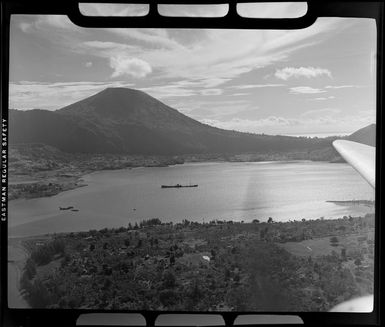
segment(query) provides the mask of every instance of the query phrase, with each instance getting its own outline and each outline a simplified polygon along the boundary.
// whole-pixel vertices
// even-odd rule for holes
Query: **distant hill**
[[[27,111],[10,110],[10,144],[29,143],[41,143],[52,146],[69,153],[114,153],[152,155],[162,155],[220,153],[268,153],[297,151],[302,152],[318,151],[330,147],[332,139],[323,139],[299,137],[278,136],[244,133],[219,129],[199,122],[182,114],[176,110],[143,92],[136,90],[124,88],[108,88],[90,97],[55,111],[40,110],[36,109]]]
[[[372,146],[376,146],[376,124],[371,124],[367,126],[358,130],[347,137],[348,140],[357,142]]]

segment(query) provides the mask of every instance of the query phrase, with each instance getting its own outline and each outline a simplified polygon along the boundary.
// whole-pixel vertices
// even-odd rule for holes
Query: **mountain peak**
[[[121,124],[123,121],[131,126],[140,125],[149,128],[160,128],[172,130],[181,129],[190,132],[192,128],[200,127],[202,124],[184,115],[142,91],[128,88],[118,87],[116,88],[107,88],[100,92],[94,95],[70,105],[58,110],[58,113],[69,116],[80,116],[99,125],[102,121],[114,124]]]
[[[139,90],[125,87],[108,87],[101,91],[94,95],[96,95],[100,94],[107,95],[105,94],[112,95],[112,94],[114,95],[118,94],[122,95],[135,94],[145,94],[144,92]]]
[[[113,118],[117,119],[134,118],[132,115],[136,115],[147,110],[151,110],[151,108],[165,106],[164,104],[145,93],[139,90],[121,87],[114,87],[112,88],[107,88],[94,95],[58,110],[58,112],[65,114],[80,115],[84,116],[95,115],[103,117]]]

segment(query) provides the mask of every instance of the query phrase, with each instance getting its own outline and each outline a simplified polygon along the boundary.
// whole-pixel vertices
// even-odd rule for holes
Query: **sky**
[[[9,107],[21,110],[39,109],[56,110],[99,92],[108,87],[127,87],[141,90],[194,119],[207,124],[221,128],[255,133],[320,136],[349,134],[375,121],[376,77],[376,30],[375,21],[370,19],[320,18],[309,28],[297,30],[260,30],[114,29],[98,29],[82,28],[75,25],[65,16],[15,15],[11,19],[10,42],[10,90]],[[244,13],[271,16],[293,16],[304,11],[297,3],[280,3],[260,8],[243,8]],[[81,9],[83,14],[94,15],[140,15],[146,8],[111,5],[107,8],[96,4],[86,4]],[[224,15],[227,9],[217,5],[204,10],[190,7],[181,11],[190,15]],[[167,7],[159,11],[171,15],[181,12],[179,8]]]

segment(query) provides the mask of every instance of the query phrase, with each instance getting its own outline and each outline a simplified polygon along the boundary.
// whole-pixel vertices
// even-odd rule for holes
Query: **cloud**
[[[321,101],[333,99],[335,99],[335,96],[330,96],[328,97],[321,97],[315,98],[312,100]]]
[[[301,114],[300,117],[317,117],[321,116],[328,117],[333,116],[341,112],[341,110],[337,108],[325,108],[321,109],[309,110]]]
[[[203,91],[202,89],[200,93],[205,96],[210,96],[221,95],[223,92],[223,90],[219,89],[204,89]]]
[[[65,15],[36,15],[37,18],[34,24],[34,27],[40,31],[45,30],[50,27],[58,28],[59,29],[76,30],[80,30],[82,29],[78,26],[72,23],[72,21]]]
[[[207,88],[211,88],[216,87],[225,83],[231,80],[230,78],[224,78],[212,77],[210,78],[205,78],[200,80],[196,80],[197,84],[198,85]]]
[[[247,96],[251,94],[249,93],[236,93],[229,95],[230,96]]]
[[[145,61],[138,58],[133,58],[121,56],[110,57],[110,66],[114,71],[111,77],[115,78],[116,77],[124,75],[129,75],[136,78],[142,78],[146,76],[152,72],[152,68],[151,68],[150,64]]]
[[[229,79],[212,78],[207,79],[190,79],[192,80],[185,79],[172,82],[169,82],[165,85],[153,85],[146,87],[139,88],[141,90],[148,93],[156,98],[160,99],[180,97],[189,97],[195,95],[202,95],[206,96],[215,95],[219,95],[223,93],[223,89],[213,88],[214,87],[226,83]]]
[[[21,81],[21,82],[9,84],[9,108],[14,109],[20,109],[24,110],[29,109],[42,109],[55,110],[85,98],[99,92],[108,87],[133,87],[134,84],[121,81],[109,82],[68,82],[46,83],[31,81]]]
[[[126,38],[134,38],[141,42],[150,43],[151,47],[146,45],[141,53],[141,58],[149,63],[159,73],[159,77],[168,78],[200,79],[209,78],[221,78],[234,79],[245,73],[265,67],[288,58],[293,51],[323,41],[320,37],[314,41],[314,36],[321,34],[338,24],[338,20],[318,20],[315,27],[311,27],[309,32],[305,29],[298,31],[284,31],[250,30],[240,33],[236,30],[207,30],[199,32],[199,37],[193,38],[195,31],[174,31],[166,30],[165,35],[145,34],[136,30],[130,30],[131,36],[126,31]],[[313,39],[312,44],[304,42],[309,38]],[[149,42],[148,37],[154,42]],[[189,39],[189,44],[184,40]]]
[[[131,42],[133,40],[139,41],[139,42],[152,47],[152,46],[166,50],[171,51],[180,50],[178,51],[188,50],[180,43],[175,40],[169,36],[168,30],[164,29],[155,29],[147,28],[149,29],[121,28],[103,29],[107,32],[116,35],[125,39],[125,41]]]
[[[89,68],[92,67],[93,63],[91,62],[86,62],[85,65],[85,67]]]
[[[269,117],[258,119],[251,119],[233,118],[230,120],[224,121],[216,119],[202,119],[201,122],[213,126],[220,128],[239,131],[248,132],[253,132],[258,133],[263,130],[265,131],[272,127],[280,127],[284,126],[297,125],[297,119],[289,119],[284,117],[274,116],[267,116]]]
[[[337,85],[333,86],[329,85],[324,87],[327,89],[336,89],[353,88],[361,88],[365,86],[357,85]]]
[[[39,35],[49,39],[55,29],[60,30],[66,29],[67,30],[73,29],[80,32],[81,28],[72,23],[69,18],[65,15],[14,15],[11,20],[11,24],[15,21],[17,21],[16,25],[25,33],[35,33]],[[55,42],[55,38],[52,40]]]
[[[174,82],[175,85],[178,85],[184,87],[189,86],[187,87],[201,88],[205,88],[205,89],[218,87],[218,86],[223,84],[232,79],[226,78],[219,78],[213,77],[215,78],[200,78],[194,79],[194,78],[178,80],[179,81]]]
[[[212,119],[223,120],[232,115],[236,116],[237,113],[243,112],[251,108],[250,102],[242,99],[232,99],[221,97],[220,99],[216,98],[208,97],[188,97],[181,100],[177,98],[171,99],[172,101],[167,101],[169,105],[187,115],[195,119],[199,120],[207,118]],[[253,108],[257,107],[254,103]]]
[[[340,25],[340,20],[331,18],[326,20],[321,19],[309,28],[295,31],[277,30],[246,30],[241,33],[237,30],[199,30],[147,29],[84,29],[76,26],[70,22],[66,16],[52,16],[39,16],[39,37],[43,37],[55,44],[54,35],[61,33],[60,48],[67,49],[71,52],[96,56],[107,59],[110,64],[114,61],[114,76],[122,76],[126,70],[123,65],[110,58],[138,58],[148,64],[147,69],[143,70],[143,65],[136,65],[136,70],[129,69],[127,74],[131,76],[145,76],[149,74],[148,67],[155,73],[151,76],[155,78],[186,79],[193,81],[216,80],[223,81],[237,78],[245,73],[262,68],[288,58],[292,52],[315,43],[323,42],[320,35]],[[61,29],[70,27],[72,29],[64,34]],[[215,85],[205,86],[205,88],[215,88]],[[308,38],[312,38],[312,43],[306,42]]]
[[[294,77],[295,78],[304,77],[308,78],[312,78],[320,76],[325,75],[331,78],[332,77],[331,73],[328,69],[311,67],[301,67],[297,68],[293,67],[284,67],[286,68],[276,70],[275,75],[276,78],[281,79],[286,81],[287,80]]]
[[[86,41],[81,44],[81,46],[88,48],[92,48],[94,50],[109,50],[114,52],[114,53],[119,50],[119,51],[138,50],[138,47],[136,46],[129,45],[115,42],[107,41],[102,41],[94,40],[92,41]],[[107,53],[101,52],[105,55],[106,55],[112,52],[105,52]]]
[[[197,95],[197,92],[189,88],[186,88],[178,84],[174,83],[167,85],[163,85],[153,86],[140,88],[138,89],[144,92],[145,92],[158,99],[170,98],[179,97],[189,97],[195,95]]]
[[[314,134],[315,131],[320,134],[338,135],[345,134],[349,134],[375,121],[372,114],[360,113],[354,116],[344,117],[335,117],[327,111],[332,109],[324,109],[325,116],[319,112],[320,115],[314,116],[309,115],[296,118],[291,118],[273,115],[261,118],[251,119],[234,118],[225,121],[214,118],[201,119],[200,121],[204,123],[215,127],[232,130],[255,133],[262,133],[274,135],[279,134],[293,135],[293,130],[295,130],[297,135]]]
[[[327,91],[323,90],[306,86],[300,86],[298,87],[294,87],[290,88],[290,93],[293,94],[312,94],[323,93]]]
[[[246,85],[241,85],[231,86],[228,88],[239,89],[245,89],[258,88],[275,87],[279,87],[286,86],[283,84],[248,84]]]

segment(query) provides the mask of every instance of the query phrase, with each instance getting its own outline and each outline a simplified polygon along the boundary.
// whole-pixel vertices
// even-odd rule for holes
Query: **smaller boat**
[[[80,211],[78,210],[80,209],[71,209],[71,211],[76,212]]]
[[[74,208],[73,206],[68,206],[70,207],[59,207],[60,210],[70,210]]]
[[[177,184],[173,185],[161,185],[161,188],[183,188],[194,187],[198,187],[198,184],[194,184],[184,185],[180,184]]]

